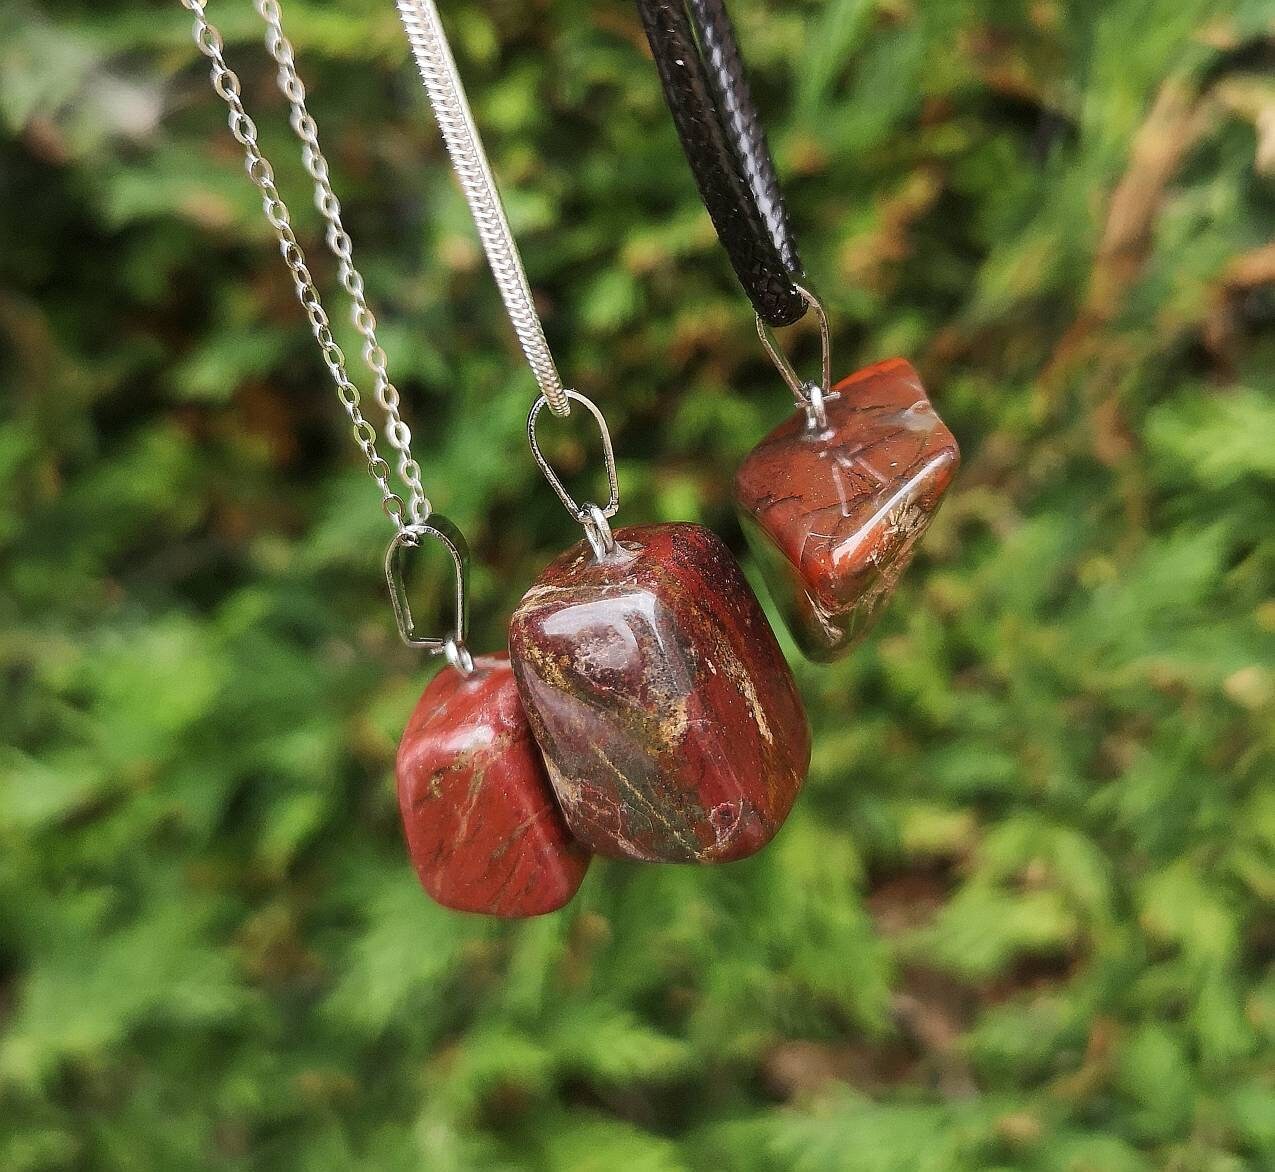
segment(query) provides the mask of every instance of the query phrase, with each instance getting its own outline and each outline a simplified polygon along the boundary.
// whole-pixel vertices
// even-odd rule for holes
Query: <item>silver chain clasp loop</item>
[[[567,388],[564,392],[568,400],[581,404],[597,424],[601,440],[609,492],[605,507],[591,502],[579,504],[570,493],[540,448],[537,433],[537,422],[542,409],[550,405],[544,393],[538,396],[529,413],[527,423],[527,435],[533,458],[563,505],[576,521],[584,527],[586,536],[595,552],[600,558],[615,548],[608,520],[617,513],[619,505],[619,487],[613,448],[608,426],[600,409],[588,397]]]
[[[820,300],[810,291],[799,283],[795,287],[815,314],[819,324],[822,354],[820,383],[816,384],[801,378],[786,355],[779,348],[772,329],[760,316],[756,317],[757,332],[765,350],[792,393],[798,406],[807,413],[809,427],[822,429],[827,426],[824,403],[831,394],[831,345],[830,328],[826,312]]]
[[[464,673],[472,669],[472,660],[464,644],[468,623],[468,547],[459,529],[439,513],[433,513],[428,521],[407,524],[390,540],[385,559],[385,572],[398,629],[405,644],[411,647],[444,654],[452,664]],[[407,595],[403,562],[406,551],[421,547],[425,539],[434,540],[444,547],[452,559],[454,571],[454,625],[451,631],[442,637],[425,636],[418,632]]]

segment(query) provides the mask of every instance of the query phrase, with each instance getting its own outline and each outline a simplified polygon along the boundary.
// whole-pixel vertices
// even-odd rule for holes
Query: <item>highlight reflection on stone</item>
[[[583,542],[550,564],[522,601],[511,619],[510,646],[516,678],[563,813],[573,834],[598,854],[646,861],[715,862],[747,857],[769,841],[791,808],[809,765],[810,733],[793,677],[755,597],[729,551],[714,534],[695,524],[664,524],[620,529],[614,553],[598,559]]]
[[[447,666],[428,684],[407,726],[398,751],[396,768],[400,809],[411,858],[425,891],[446,908],[508,918],[527,917],[553,911],[567,904],[581,884],[590,855],[569,836],[523,711],[507,654],[476,657],[474,674],[466,676]]]
[[[826,404],[827,428],[811,430],[803,411],[796,412],[754,448],[736,474],[735,493],[741,519],[776,599],[802,649],[814,660],[829,660],[844,654],[871,629],[959,466],[959,449],[952,434],[935,413],[911,364],[896,358],[859,371],[838,384]]]

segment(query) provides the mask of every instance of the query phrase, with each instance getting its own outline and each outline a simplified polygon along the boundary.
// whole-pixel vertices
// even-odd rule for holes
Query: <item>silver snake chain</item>
[[[618,512],[619,492],[613,448],[606,421],[600,409],[582,394],[564,388],[532,299],[527,278],[434,0],[397,0],[397,7],[429,99],[511,321],[541,390],[527,419],[527,437],[533,457],[567,511],[580,523],[596,555],[602,557],[615,547],[608,521]],[[572,401],[584,405],[599,429],[609,490],[608,504],[576,503],[543,453],[535,432],[541,407],[547,405],[554,416],[569,416]]]
[[[566,416],[570,411],[570,402],[547,343],[518,251],[434,0],[397,0],[397,7],[429,99],[513,327],[544,398],[555,415]]]

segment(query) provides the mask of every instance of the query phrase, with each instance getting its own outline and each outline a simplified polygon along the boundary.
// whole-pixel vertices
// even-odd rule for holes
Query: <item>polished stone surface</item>
[[[748,856],[769,841],[789,811],[806,775],[810,750],[809,726],[790,670],[748,584],[730,552],[716,536],[696,524],[665,524],[619,529],[614,552],[600,559],[583,542],[551,564],[524,598],[511,619],[510,652],[524,703],[571,833],[598,854],[649,861],[714,863]]]
[[[589,863],[589,853],[570,837],[554,797],[520,700],[507,655],[477,656],[474,673],[466,678],[449,665],[425,688],[400,743],[396,768],[400,809],[411,858],[425,891],[446,908],[508,918],[527,917],[553,911],[565,905],[577,891]]]
[[[840,382],[826,404],[827,428],[812,430],[800,410],[769,434],[748,456],[736,475],[735,494],[742,522],[776,600],[804,652],[816,660],[831,660],[845,653],[870,630],[933,516],[960,463],[955,439],[934,411],[912,365],[898,358],[862,370]]]

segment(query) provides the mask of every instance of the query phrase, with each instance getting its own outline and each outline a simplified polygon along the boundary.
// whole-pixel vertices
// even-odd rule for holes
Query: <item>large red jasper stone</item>
[[[735,494],[742,521],[778,604],[803,650],[814,660],[831,660],[845,653],[871,629],[959,466],[959,450],[953,435],[937,416],[912,365],[896,358],[859,371],[838,384],[826,401],[827,428],[812,428],[801,410],[772,431],[748,456],[736,474]]]
[[[759,605],[729,550],[714,534],[695,524],[663,524],[619,529],[614,552],[598,559],[584,542],[551,563],[520,603],[511,620],[510,648],[520,692],[571,833],[598,854],[648,861],[715,862],[747,857],[768,842],[785,818],[805,778],[810,752],[810,732],[793,677]]]
[[[447,666],[426,687],[410,719],[398,750],[396,771],[400,809],[412,862],[427,893],[446,908],[507,918],[528,917],[557,910],[569,902],[581,884],[590,855],[571,838],[555,800],[522,707],[507,654],[476,657],[474,671],[469,677]]]

